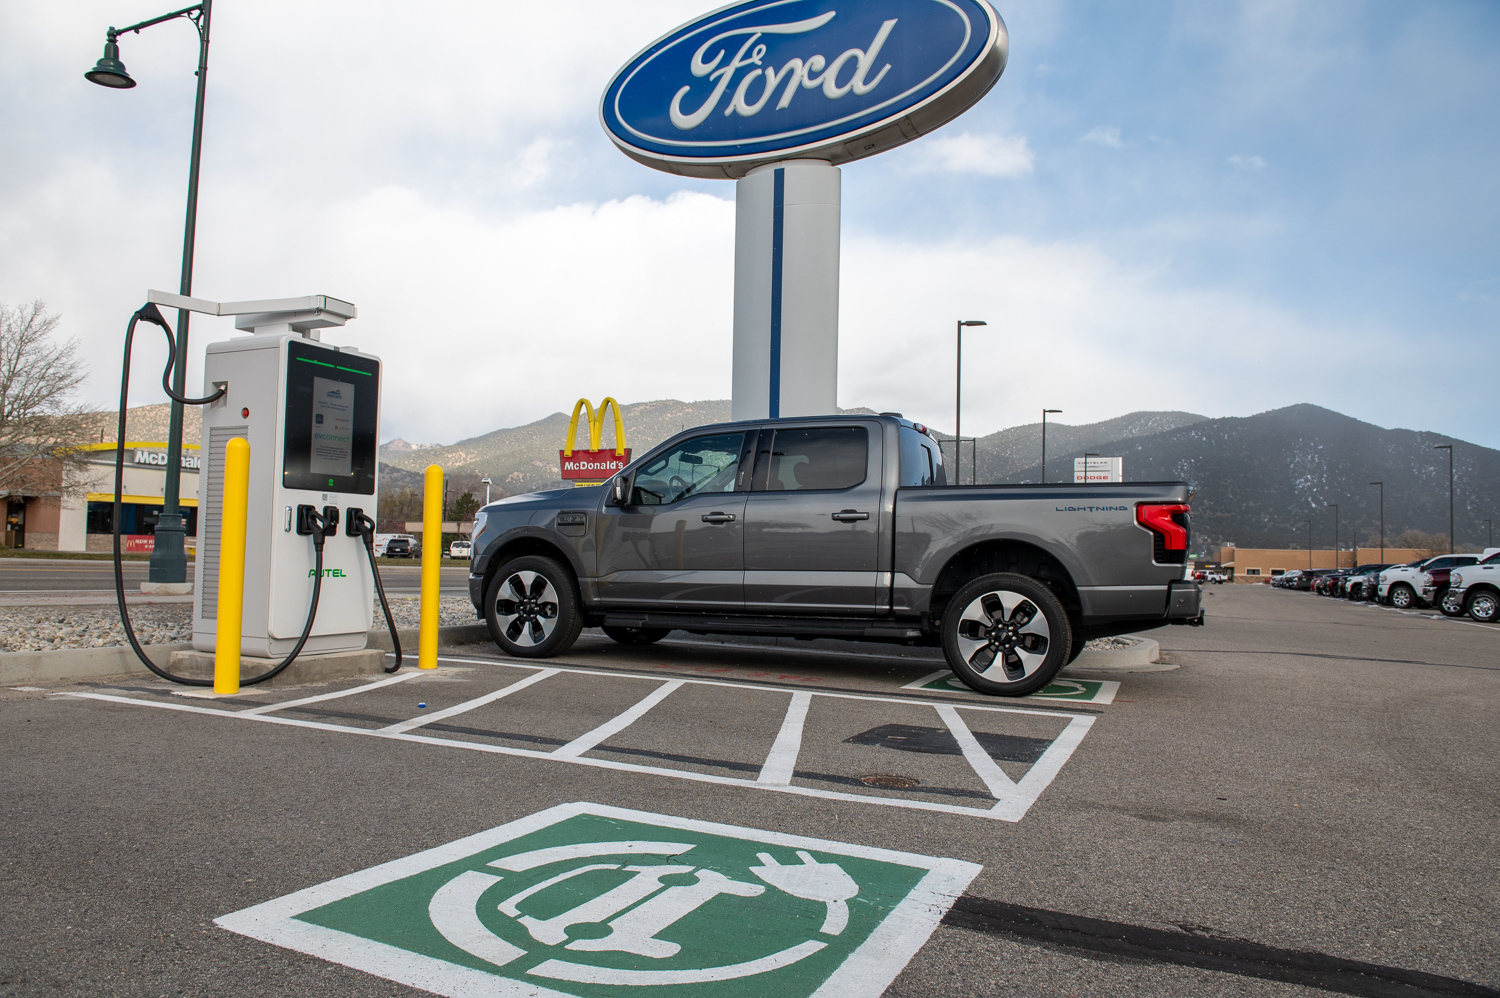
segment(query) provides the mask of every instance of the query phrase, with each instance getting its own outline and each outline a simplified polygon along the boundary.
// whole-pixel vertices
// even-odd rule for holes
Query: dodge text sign
[[[623,471],[631,458],[631,449],[626,448],[623,454],[617,454],[614,448],[592,451],[576,449],[570,454],[565,450],[559,450],[559,456],[562,480],[600,481]]]

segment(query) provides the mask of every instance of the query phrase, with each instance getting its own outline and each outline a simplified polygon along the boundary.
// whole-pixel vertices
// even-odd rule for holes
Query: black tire
[[[1471,591],[1467,594],[1465,603],[1467,612],[1474,620],[1484,623],[1494,623],[1500,615],[1500,593],[1489,589]]]
[[[543,556],[530,555],[512,559],[496,572],[486,593],[485,620],[494,641],[509,657],[544,658],[562,654],[575,643],[584,625],[576,582],[567,566],[555,559]]]
[[[603,626],[602,630],[604,634],[616,642],[626,645],[646,645],[654,643],[660,640],[670,633],[670,629],[656,628],[644,628],[613,626]]]
[[[1434,594],[1434,604],[1446,617],[1459,618],[1465,616],[1467,612],[1461,598],[1462,594],[1457,594],[1460,598],[1455,602],[1448,599],[1450,592],[1449,587],[1443,587]]]
[[[1388,599],[1390,605],[1398,609],[1407,609],[1414,608],[1418,602],[1415,590],[1409,585],[1405,583],[1397,583],[1390,588]]]
[[[974,579],[962,587],[947,604],[941,630],[944,653],[951,670],[967,685],[984,694],[1018,697],[1030,694],[1046,686],[1072,655],[1073,629],[1063,605],[1049,587],[1031,578],[1011,573],[998,573]]]

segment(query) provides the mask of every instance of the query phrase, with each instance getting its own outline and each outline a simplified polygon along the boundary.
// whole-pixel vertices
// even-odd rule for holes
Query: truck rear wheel
[[[493,640],[508,655],[515,657],[541,658],[562,654],[575,643],[582,629],[583,622],[576,585],[571,572],[559,561],[543,556],[529,555],[514,559],[501,567],[491,581],[485,604],[485,619]]]
[[[948,665],[963,682],[981,693],[1005,696],[1026,696],[1044,687],[1070,658],[1074,636],[1063,604],[1047,586],[1027,576],[999,573],[976,578],[962,587],[949,602],[943,616],[942,643]]]

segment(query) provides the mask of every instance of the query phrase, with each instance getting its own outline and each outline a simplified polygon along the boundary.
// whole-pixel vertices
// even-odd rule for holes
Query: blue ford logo
[[[659,169],[690,176],[740,177],[759,164],[798,157],[847,162],[902,144],[951,120],[979,100],[1001,76],[1009,50],[1005,24],[986,0],[751,0],[726,7],[669,33],[630,60],[607,85],[601,104],[601,119],[611,139],[633,158]]]

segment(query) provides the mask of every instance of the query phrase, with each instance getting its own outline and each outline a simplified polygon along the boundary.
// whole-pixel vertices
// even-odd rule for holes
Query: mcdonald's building
[[[563,449],[559,453],[561,478],[580,487],[599,484],[623,470],[630,461],[631,451],[627,446],[624,425],[618,401],[606,396],[596,411],[587,399],[580,398],[574,406]],[[612,410],[614,425],[614,448],[602,450],[602,439],[606,412]],[[589,448],[585,450],[575,447],[580,412],[586,412]]]
[[[6,495],[5,547],[41,551],[107,552],[112,549],[114,482],[117,446],[114,442],[85,445],[83,467],[59,472],[55,488],[41,487]],[[163,442],[127,442],[124,446],[124,467],[121,524],[123,552],[145,553],[153,550],[155,525],[162,510],[167,460],[167,445]],[[198,445],[184,444],[181,462],[180,505],[184,515],[189,549],[194,546],[197,532],[198,485],[200,465]],[[61,475],[67,474],[66,488]]]

